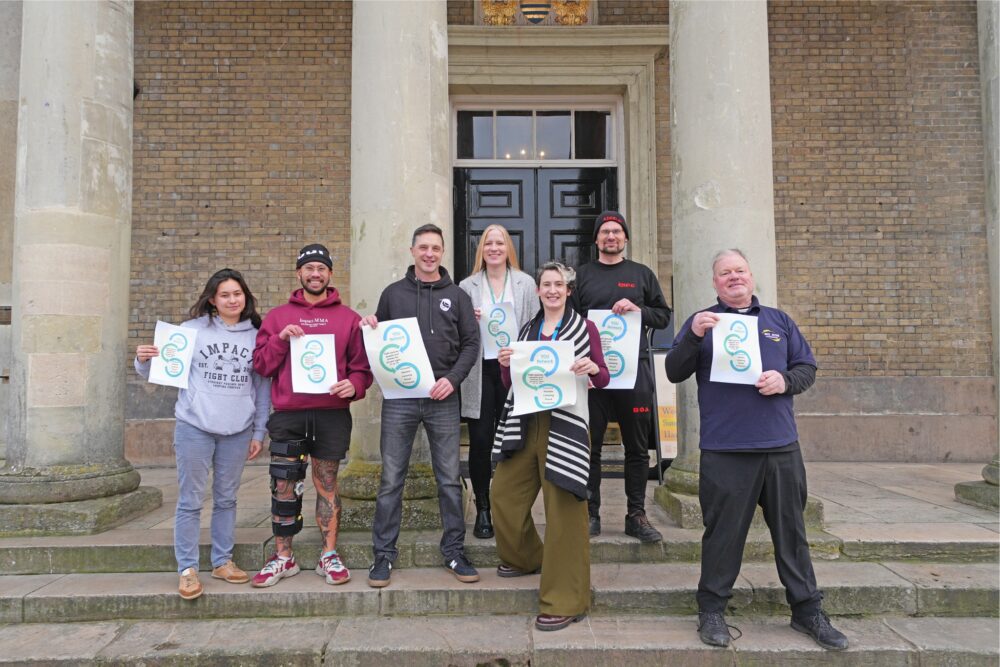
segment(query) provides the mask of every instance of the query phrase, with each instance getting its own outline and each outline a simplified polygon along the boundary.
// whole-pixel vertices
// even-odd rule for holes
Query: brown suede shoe
[[[229,583],[238,584],[246,583],[249,579],[249,575],[234,564],[231,559],[224,564],[213,569],[212,574],[212,578],[221,579]]]
[[[179,592],[180,596],[186,600],[193,600],[199,597],[203,592],[203,587],[199,580],[197,569],[190,567],[180,573]]]

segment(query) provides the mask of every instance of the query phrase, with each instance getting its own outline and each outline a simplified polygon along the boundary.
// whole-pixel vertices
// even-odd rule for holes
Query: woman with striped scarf
[[[522,416],[512,416],[513,392],[508,393],[493,447],[493,460],[498,462],[492,489],[492,507],[498,554],[502,562],[497,571],[499,577],[517,577],[541,572],[536,628],[544,631],[559,630],[585,617],[590,601],[590,576],[588,518],[586,500],[589,469],[588,402],[586,393],[589,386],[605,387],[610,379],[596,326],[568,307],[566,301],[573,287],[576,272],[556,261],[542,265],[535,280],[542,308],[521,330],[519,340],[560,340],[573,342],[575,361],[571,368],[578,380],[576,404]],[[531,517],[531,508],[541,488],[544,500],[546,532],[544,545]],[[509,388],[512,348],[503,348],[498,355],[503,384]]]

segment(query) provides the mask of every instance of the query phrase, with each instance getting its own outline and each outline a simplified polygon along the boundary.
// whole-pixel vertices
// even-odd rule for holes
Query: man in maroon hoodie
[[[312,479],[317,492],[316,518],[324,543],[315,572],[332,585],[346,583],[351,577],[336,550],[341,504],[338,489],[338,471],[350,444],[352,421],[349,404],[362,398],[373,380],[362,339],[359,314],[341,303],[338,291],[330,285],[332,262],[327,248],[319,244],[309,244],[302,249],[297,257],[296,272],[302,287],[291,294],[288,303],[269,311],[260,328],[253,357],[254,368],[259,375],[272,378],[271,401],[274,410],[267,425],[271,443],[272,530],[275,537],[276,552],[253,579],[254,587],[272,586],[285,577],[297,574],[300,570],[292,552],[293,536],[301,530],[303,523],[301,512],[305,473],[311,458],[313,464]],[[289,339],[307,334],[334,334],[338,382],[331,385],[328,394],[293,393]]]

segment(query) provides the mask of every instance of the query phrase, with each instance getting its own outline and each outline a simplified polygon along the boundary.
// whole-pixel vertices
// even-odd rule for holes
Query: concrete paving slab
[[[65,575],[26,575],[24,576],[0,576],[0,623],[19,623],[23,621],[23,600],[24,596],[62,578]]]
[[[1000,571],[995,564],[967,563],[969,564],[886,562],[883,566],[916,585],[917,601],[917,613],[921,615],[986,616],[996,616],[1000,607]]]
[[[380,613],[384,615],[413,614],[470,614],[537,613],[539,576],[500,579],[493,569],[480,569],[480,582],[469,584],[460,582],[448,571],[442,567],[401,570],[393,569],[390,586],[382,589]]]
[[[622,565],[608,564],[591,567],[591,583],[594,594],[594,611],[600,613],[629,608],[634,613],[690,614],[697,611],[694,595],[699,577],[700,566],[692,564],[666,564]],[[733,609],[744,608],[752,602],[753,592],[749,583],[741,577],[736,583],[730,605]]]
[[[958,665],[965,667],[996,667],[1000,662],[1000,650],[998,646],[998,627],[996,618],[887,618],[882,622],[919,650],[920,667],[952,667]]]
[[[754,619],[747,623],[735,622],[744,635],[733,643],[738,665],[754,667],[774,667],[778,665],[827,664],[875,667],[917,667],[918,659],[911,645],[877,620],[847,619],[835,619],[835,626],[847,635],[850,645],[847,650],[836,652],[826,650],[816,644],[811,638],[792,629],[787,619]]]
[[[603,617],[593,615],[558,632],[543,632],[532,630],[534,650],[533,666],[543,667],[558,666],[661,667],[668,664],[672,667],[728,667],[736,663],[733,650],[717,649],[704,645],[697,636],[697,621],[695,617]]]
[[[391,664],[419,667],[494,665],[531,665],[530,623],[533,619],[526,616],[467,616],[446,618],[408,618],[346,619],[340,623],[330,644],[324,664],[355,667],[380,667]]]
[[[264,589],[253,589],[249,584],[232,585],[203,574],[201,578],[206,593],[194,601],[184,601],[176,594],[177,575],[169,573],[68,575],[51,585],[39,589],[24,597],[24,622],[42,622],[56,616],[70,622],[113,619],[170,619],[376,615],[379,608],[377,591],[368,587],[362,577],[337,587],[328,586],[322,579],[307,571],[297,576],[282,580],[278,586]]]
[[[291,667],[319,665],[339,621],[329,619],[270,619],[266,621],[254,620],[216,620],[177,622],[151,622],[130,624],[117,637],[96,654],[101,663],[154,665],[158,667],[230,664],[279,665]]]
[[[838,615],[895,613],[900,614],[915,613],[917,608],[917,595],[914,585],[877,563],[815,562],[814,567],[818,584],[824,593],[824,608],[828,613]],[[752,604],[746,614],[789,614],[784,590],[774,566],[752,563],[747,563],[741,568],[741,577],[747,580],[752,588]]]
[[[843,541],[842,550],[846,557],[863,560],[922,558],[937,561],[996,561],[1000,548],[1000,535],[981,526],[969,523],[936,523],[910,522],[905,524],[897,523],[832,523],[827,526],[826,531]]]
[[[90,664],[101,650],[114,640],[124,625],[119,621],[110,623],[87,624],[44,623],[28,627],[23,625],[0,626],[0,664],[58,664],[73,665]]]

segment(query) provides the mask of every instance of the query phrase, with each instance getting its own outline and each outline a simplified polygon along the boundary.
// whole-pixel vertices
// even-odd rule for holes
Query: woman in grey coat
[[[475,537],[485,539],[494,536],[489,501],[489,491],[492,468],[490,454],[497,425],[507,392],[500,379],[499,363],[494,359],[483,359],[481,355],[461,386],[461,415],[468,420],[470,441],[469,454],[469,469],[477,507],[477,514],[473,532]],[[504,226],[495,224],[487,227],[480,238],[474,261],[476,271],[458,285],[471,297],[477,319],[481,317],[484,309],[491,305],[505,302],[513,305],[518,330],[537,313],[539,306],[534,280],[520,269],[513,242]]]

